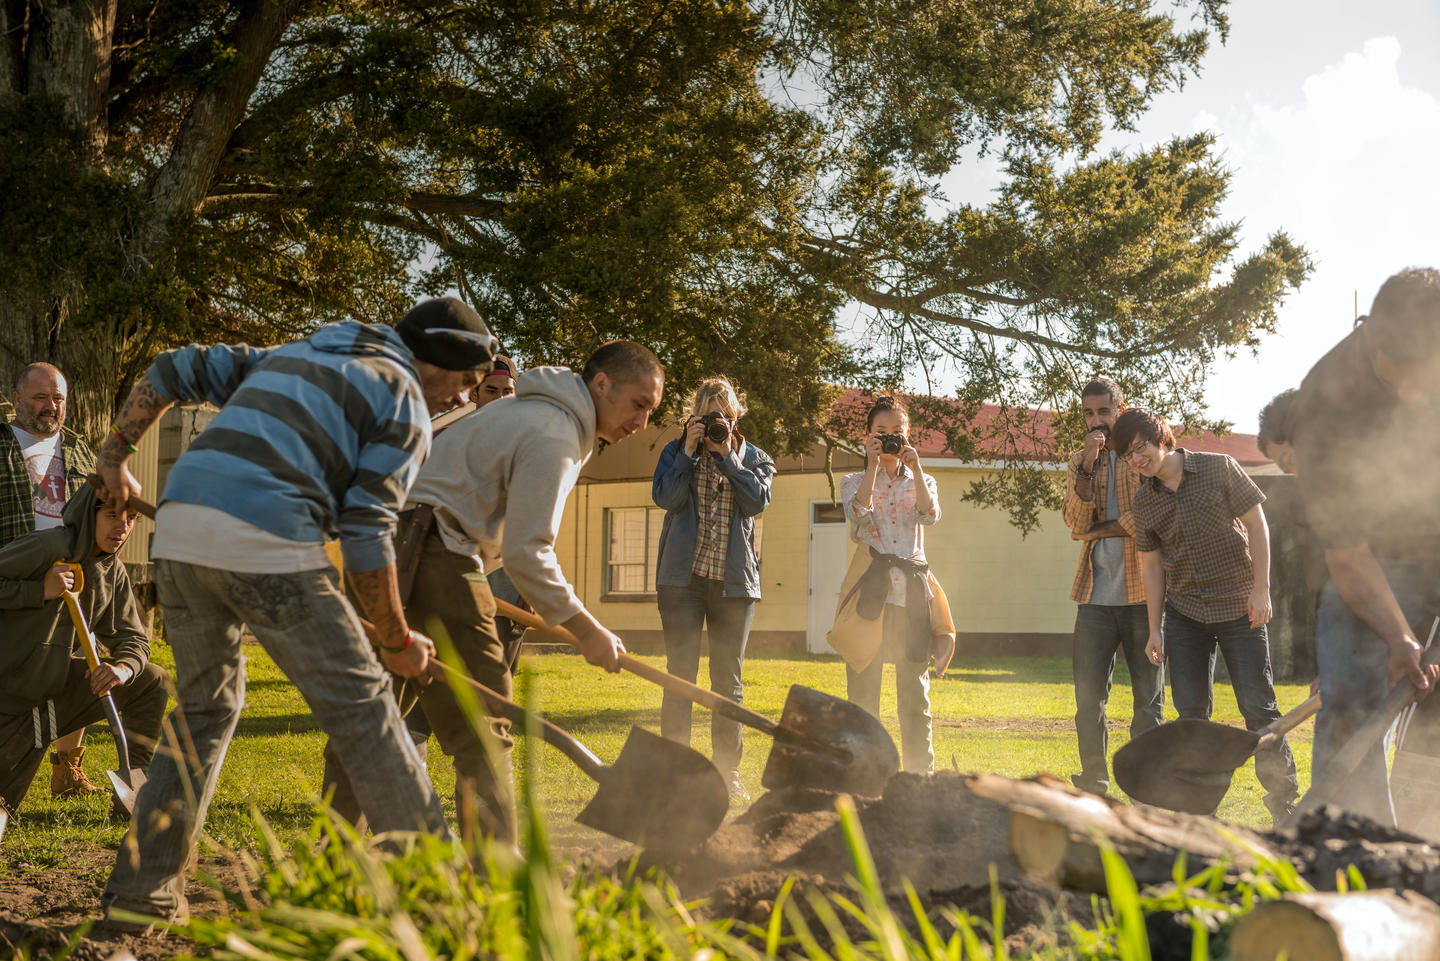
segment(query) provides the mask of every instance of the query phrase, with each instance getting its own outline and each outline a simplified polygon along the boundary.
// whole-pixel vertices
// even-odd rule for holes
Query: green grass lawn
[[[1078,770],[1069,661],[1062,658],[957,658],[948,678],[931,682],[937,767],[1022,777],[1045,770],[1065,777]],[[283,835],[309,826],[311,802],[320,789],[322,736],[296,691],[257,646],[248,646],[248,702],[218,785],[207,828],[216,842],[233,847],[255,843],[247,812],[256,807]],[[572,655],[542,655],[522,660],[520,685],[549,718],[575,735],[607,763],[617,756],[631,724],[658,731],[661,689],[630,675],[606,675]],[[107,819],[108,798],[50,799],[47,761],[0,849],[0,865],[62,866],[74,846],[118,845],[123,828]],[[593,794],[593,785],[555,749],[520,743],[516,763],[531,773],[562,848],[609,845],[602,835],[574,824],[573,817]],[[845,668],[838,659],[816,658],[746,660],[746,704],[756,711],[778,719],[789,686],[799,683],[844,696]],[[1239,771],[1219,815],[1244,825],[1269,826],[1252,762]],[[1128,740],[1129,680],[1120,666],[1110,704],[1111,752]],[[108,728],[98,724],[87,736],[87,770],[97,782],[116,759]],[[770,741],[757,732],[747,730],[742,775],[752,794],[757,795]],[[432,743],[430,769],[452,818],[453,769]],[[1303,789],[1308,786],[1312,723],[1290,735]],[[1242,724],[1230,686],[1220,683],[1215,694],[1216,721]],[[899,744],[892,671],[887,667],[881,717]],[[1282,711],[1299,703],[1308,694],[1304,684],[1283,684],[1277,688]],[[708,712],[695,708],[695,748],[708,753]],[[169,668],[169,648],[156,644],[156,660]],[[701,662],[702,683],[709,667]],[[663,658],[644,659],[663,666]]]

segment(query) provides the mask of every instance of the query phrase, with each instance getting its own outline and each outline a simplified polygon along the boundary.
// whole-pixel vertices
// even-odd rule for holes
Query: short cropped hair
[[[905,404],[898,398],[888,395],[883,395],[876,399],[867,413],[866,426],[866,432],[872,430],[874,418],[882,412],[893,411],[900,414],[907,428],[909,424],[908,410]]]
[[[1377,293],[1368,316],[1363,319],[1364,337],[1371,348],[1382,350],[1391,360],[1408,363],[1427,360],[1440,352],[1440,272],[1432,268],[1408,268],[1388,278]]]
[[[1172,430],[1164,418],[1147,408],[1131,408],[1120,414],[1111,431],[1112,445],[1121,456],[1127,456],[1137,440],[1154,444],[1166,450],[1172,450],[1175,445],[1175,438]]]
[[[585,362],[582,372],[583,379],[588,384],[600,373],[605,373],[614,383],[632,383],[656,376],[663,382],[665,369],[653,352],[642,344],[626,340],[613,340],[602,345],[593,352]]]
[[[693,415],[698,415],[713,402],[718,401],[719,407],[725,418],[733,424],[745,415],[747,411],[745,394],[734,386],[733,382],[723,376],[714,376],[703,379],[692,393],[688,405],[689,412]]]
[[[1097,376],[1081,390],[1081,397],[1108,395],[1112,404],[1117,407],[1124,405],[1124,393],[1120,386],[1113,380],[1107,377]]]
[[[32,373],[39,372],[44,372],[53,374],[68,385],[68,380],[60,369],[52,364],[44,362],[35,362],[23,367],[16,377],[14,389],[16,393],[23,393],[23,385]]]
[[[1298,389],[1290,388],[1277,395],[1259,412],[1259,431],[1257,437],[1257,445],[1263,453],[1268,444],[1281,444],[1291,442],[1291,415],[1299,395]]]

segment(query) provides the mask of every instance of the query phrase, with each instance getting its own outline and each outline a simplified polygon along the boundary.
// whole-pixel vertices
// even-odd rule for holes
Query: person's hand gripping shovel
[[[99,696],[105,711],[116,746],[118,759],[118,770],[106,772],[113,788],[115,801],[126,814],[133,814],[136,794],[145,781],[145,771],[131,767],[128,743],[116,704],[109,691]],[[97,642],[86,621],[80,606],[78,594],[84,587],[83,572],[78,564],[56,564],[74,575],[74,585],[61,593],[73,623],[88,667],[92,675],[100,666]]]

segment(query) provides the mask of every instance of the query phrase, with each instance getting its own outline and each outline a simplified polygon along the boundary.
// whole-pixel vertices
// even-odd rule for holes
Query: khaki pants
[[[897,705],[901,730],[902,768],[906,772],[933,773],[934,767],[929,690],[928,659],[916,662],[907,659],[908,617],[906,609],[886,603],[882,615],[882,640],[880,652],[864,671],[856,671],[847,664],[847,698],[878,718],[883,666],[886,661],[894,663],[896,667]]]

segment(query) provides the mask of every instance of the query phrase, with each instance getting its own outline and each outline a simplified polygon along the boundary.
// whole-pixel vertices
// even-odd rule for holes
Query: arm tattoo
[[[132,390],[116,416],[114,424],[129,443],[136,443],[173,403],[159,392],[148,379],[142,379]],[[98,455],[97,467],[114,467],[124,463],[130,454],[113,431],[106,438]]]
[[[346,573],[353,595],[358,599],[361,609],[360,613],[374,624],[381,639],[393,646],[398,646],[408,629],[399,597],[398,585],[394,565],[390,565],[373,571]]]

